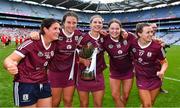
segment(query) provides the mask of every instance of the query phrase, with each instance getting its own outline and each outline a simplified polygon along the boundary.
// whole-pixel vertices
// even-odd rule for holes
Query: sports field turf
[[[155,104],[154,107],[180,107],[180,46],[171,46],[171,48],[167,50],[167,57],[169,64],[168,70],[165,75],[164,83],[163,84],[163,88],[169,91],[169,93],[167,94],[160,94],[157,99]],[[5,48],[4,49],[1,45],[0,48],[0,93],[0,107],[14,107],[12,95],[13,94],[12,89],[12,83],[13,77],[9,74],[6,71],[3,67],[3,62],[4,58],[8,55],[15,49],[14,45],[12,45]],[[106,89],[103,103],[103,107],[114,107],[114,104],[111,95],[109,84],[109,72],[107,68],[104,72],[105,77],[106,81]],[[127,106],[128,107],[139,107],[140,105],[137,88],[136,89],[136,85],[134,82],[133,88],[131,92]],[[73,104],[73,106],[78,107],[79,105],[79,100],[78,95],[79,94],[75,93]],[[92,97],[90,97],[90,106],[94,106],[91,104],[93,104]],[[108,59],[107,54],[105,57],[108,64]],[[63,106],[62,103],[61,106]]]

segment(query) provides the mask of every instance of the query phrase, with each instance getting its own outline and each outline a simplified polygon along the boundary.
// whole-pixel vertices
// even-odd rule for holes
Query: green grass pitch
[[[154,105],[154,107],[180,107],[180,46],[171,46],[171,48],[167,50],[167,57],[169,64],[169,66],[167,72],[166,72],[163,84],[163,88],[169,91],[169,93],[167,94],[160,94],[157,98],[156,102]],[[3,61],[5,57],[11,53],[15,49],[14,45],[12,45],[5,48],[4,49],[1,45],[0,48],[0,93],[0,107],[12,107],[14,106],[13,101],[12,83],[13,77],[9,74],[7,72],[3,67]],[[106,81],[106,87],[104,99],[103,103],[103,107],[114,107],[114,103],[112,99],[111,94],[109,83],[109,72],[107,68],[104,72],[105,77]],[[139,107],[140,105],[140,101],[138,96],[138,92],[136,87],[135,80],[130,94],[128,102],[127,107]],[[76,91],[73,100],[73,106],[78,107],[79,107],[79,98],[77,93]],[[93,101],[91,96],[90,99],[90,106],[93,106]],[[108,64],[108,58],[106,54],[105,53],[105,57]],[[62,102],[61,105],[62,106],[63,106]]]

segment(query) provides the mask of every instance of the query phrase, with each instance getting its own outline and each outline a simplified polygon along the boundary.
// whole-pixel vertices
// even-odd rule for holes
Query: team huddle
[[[109,76],[111,93],[116,107],[125,107],[127,103],[128,99],[133,83],[134,75],[136,78],[136,84],[138,89],[142,107],[152,107],[158,94],[162,84],[162,80],[166,70],[167,70],[168,64],[162,45],[158,41],[153,39],[154,33],[153,29],[149,23],[138,23],[136,26],[136,33],[134,34],[125,31],[122,27],[121,22],[117,19],[112,19],[108,24],[108,33],[103,33],[103,19],[101,16],[97,15],[92,16],[90,20],[90,31],[84,34],[77,30],[78,16],[73,12],[66,12],[60,24],[56,19],[44,19],[41,24],[40,33],[32,33],[31,38],[22,43],[15,51],[4,60],[4,66],[10,74],[14,75],[14,101],[16,106],[25,107],[58,107],[61,101],[63,101],[65,107],[72,107],[74,92],[76,88],[79,96],[80,107],[88,107],[89,103],[89,94],[91,93],[93,97],[93,103],[94,107],[102,107],[103,103],[103,99],[105,92],[105,85],[103,72],[107,66],[106,65],[104,57],[104,53],[107,52],[109,56],[110,66],[109,68],[110,76]],[[91,57],[85,58],[79,55],[84,47],[83,53],[86,55],[91,55]],[[93,46],[92,50],[85,49],[85,46]]]

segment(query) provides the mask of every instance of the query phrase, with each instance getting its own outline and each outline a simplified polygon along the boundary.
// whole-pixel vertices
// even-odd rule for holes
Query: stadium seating
[[[172,23],[167,20],[162,20],[165,19],[172,19],[173,22],[173,18],[180,18],[180,5],[176,5],[174,6],[164,7],[160,8],[156,8],[148,10],[143,10],[135,12],[117,13],[100,13],[100,14],[104,19],[105,25],[107,25],[107,22],[113,18],[115,18],[120,19],[123,24],[123,26],[126,30],[130,31],[134,31],[135,30],[135,26],[137,22],[148,21],[153,22],[153,21],[158,23],[159,27],[158,32],[159,37],[162,38],[170,44],[178,40],[180,38],[176,36],[180,36],[179,32],[168,32],[169,30],[180,29],[180,22],[178,19],[177,21]],[[35,18],[41,18],[41,19],[45,18],[49,18],[62,19],[63,16],[66,11],[66,10],[55,8],[37,5],[34,5],[20,2],[16,2],[4,0],[0,0],[0,14],[14,15],[18,15],[19,17],[26,16],[27,16]],[[34,27],[38,28],[40,26],[40,22],[23,20],[16,20],[16,18],[10,19],[6,18],[6,16],[1,16],[0,21],[0,25],[12,25],[12,26],[16,25],[24,27]],[[88,31],[89,29],[88,22],[89,24],[90,17],[95,14],[93,13],[77,12],[79,19],[80,24],[77,26],[83,31]]]

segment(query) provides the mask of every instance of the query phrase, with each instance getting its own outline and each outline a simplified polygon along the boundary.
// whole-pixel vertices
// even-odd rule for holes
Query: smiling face
[[[91,31],[97,32],[101,32],[100,31],[103,27],[103,19],[102,18],[97,16],[97,17],[92,18],[90,23]]]
[[[141,33],[139,32],[138,34],[141,40],[145,41],[146,42],[150,42],[152,40],[153,34],[154,33],[152,27],[150,26],[145,26],[142,28],[142,32]]]
[[[57,40],[60,33],[60,24],[56,22],[57,23],[50,24],[52,25],[48,28],[44,27],[44,30],[45,34],[44,34],[50,41]]]
[[[121,30],[121,28],[119,24],[115,22],[114,22],[110,24],[109,29],[109,33],[112,38],[117,39],[119,38]]]
[[[63,24],[65,32],[69,33],[70,34],[74,32],[76,30],[77,26],[77,18],[73,16],[67,16],[64,23]]]

